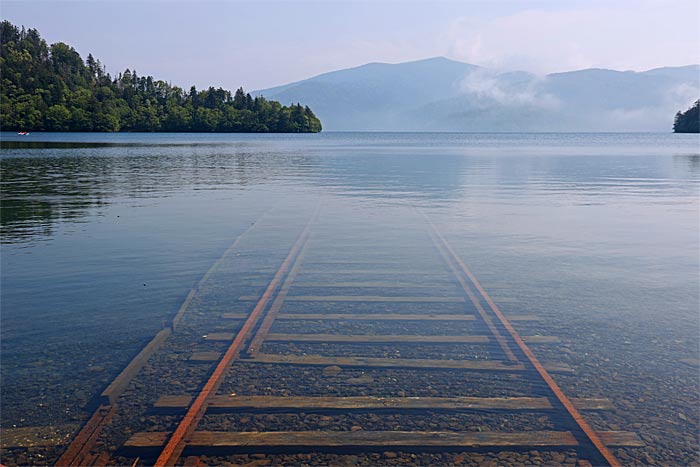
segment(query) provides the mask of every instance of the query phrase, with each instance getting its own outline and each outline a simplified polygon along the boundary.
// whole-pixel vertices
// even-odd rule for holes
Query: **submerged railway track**
[[[146,348],[105,392],[103,403],[56,464],[60,465],[206,465],[206,459],[231,456],[335,453],[345,455],[372,453],[376,465],[405,453],[460,452],[475,453],[514,451],[536,458],[541,451],[560,453],[579,465],[621,466],[612,448],[643,446],[635,432],[593,429],[581,412],[613,410],[613,403],[600,394],[569,398],[551,374],[575,372],[571,367],[556,361],[540,361],[530,347],[559,345],[557,336],[520,334],[513,323],[536,320],[537,316],[505,314],[498,306],[441,231],[426,216],[412,209],[402,215],[413,217],[413,226],[381,240],[372,237],[373,225],[386,220],[369,219],[364,224],[337,229],[341,214],[319,208],[304,222],[280,230],[285,221],[270,214],[241,236],[189,294],[172,324]],[[184,375],[185,382],[173,384],[173,375]],[[149,392],[136,403],[130,403],[140,391]]]

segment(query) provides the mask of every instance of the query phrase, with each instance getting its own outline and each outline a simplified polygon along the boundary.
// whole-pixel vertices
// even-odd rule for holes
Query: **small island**
[[[678,111],[675,116],[673,128],[674,133],[700,133],[700,99],[684,112]]]
[[[126,70],[114,77],[107,73],[104,65],[89,54],[85,62],[75,49],[64,43],[58,42],[49,46],[36,29],[19,28],[4,20],[0,25],[0,68],[2,75],[0,98],[0,125],[2,130],[21,131],[142,132],[212,132],[303,133],[320,132],[322,128],[320,121],[309,107],[298,104],[285,106],[260,96],[253,97],[240,88],[233,94],[228,90],[213,87],[200,91],[193,86],[187,91],[151,76],[138,76],[136,70]]]

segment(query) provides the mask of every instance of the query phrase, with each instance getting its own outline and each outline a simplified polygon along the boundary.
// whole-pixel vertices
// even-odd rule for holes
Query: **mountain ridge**
[[[686,107],[700,95],[700,65],[695,64],[675,67],[660,67],[644,71],[593,68],[553,73],[541,76],[527,71],[498,71],[441,56],[401,63],[372,62],[355,67],[327,72],[302,80],[253,92],[286,103],[302,101],[312,106],[328,130],[349,131],[670,131],[674,112]]]

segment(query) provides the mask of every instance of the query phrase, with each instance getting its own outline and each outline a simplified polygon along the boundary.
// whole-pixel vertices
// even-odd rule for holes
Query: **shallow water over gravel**
[[[209,284],[201,304],[194,300],[189,319],[195,333],[206,327],[209,314],[248,313],[255,302],[233,300],[259,294],[288,251],[290,232],[305,222],[319,201],[324,207],[290,296],[452,296],[456,287],[451,274],[428,244],[423,213],[434,222],[507,315],[535,315],[537,320],[514,323],[521,335],[557,336],[558,343],[532,346],[540,360],[569,364],[577,373],[555,375],[569,397],[608,397],[617,410],[585,415],[594,428],[635,431],[647,447],[616,452],[628,466],[637,462],[697,466],[699,422],[700,296],[700,139],[692,135],[608,134],[535,135],[491,134],[151,135],[31,134],[28,138],[3,133],[0,155],[2,216],[1,297],[2,429],[43,426],[73,431],[94,411],[99,393],[176,311],[189,291],[234,239],[255,224],[261,233],[250,232],[224,282]],[[276,395],[324,395],[330,383],[337,395],[472,395],[470,377],[447,370],[418,378],[401,370],[346,370],[334,380],[323,377],[320,368],[285,367],[283,375],[268,365],[240,363],[239,379],[224,382],[222,391],[258,394],[275,378],[283,384],[267,392]],[[426,328],[410,321],[275,321],[272,333],[454,335],[474,333],[473,322],[438,322]],[[461,313],[469,303],[342,302],[291,301],[285,302],[282,313]],[[493,350],[465,344],[418,344],[404,350],[403,358],[494,358]],[[365,455],[353,460],[364,465],[416,464],[451,463],[457,454],[400,454],[395,457]],[[439,428],[458,424],[550,427],[534,415],[502,419],[480,415],[439,419]],[[60,449],[33,447],[3,450],[2,464],[50,464]],[[169,394],[194,394],[207,366],[173,369]],[[496,394],[526,395],[539,388],[519,379],[491,376],[479,381]],[[326,354],[396,357],[391,344],[342,344]],[[430,418],[370,420],[360,415],[334,425],[349,430],[355,425],[420,427]],[[265,352],[298,355],[322,352],[324,343],[265,343]],[[158,378],[145,376],[129,393],[152,404]],[[206,423],[223,428],[247,418],[243,426],[256,426],[258,415],[240,414],[235,417],[212,416]],[[272,421],[276,429],[317,425],[318,417],[281,417]],[[225,343],[203,342],[174,358],[187,358],[191,351],[224,350]],[[150,418],[134,415],[134,426],[152,427]],[[293,465],[304,458],[271,458],[271,462]],[[348,385],[344,382],[370,375],[369,385]],[[324,455],[315,460],[340,464],[348,459]],[[541,452],[546,463],[563,453]],[[229,457],[234,465],[255,460]],[[480,462],[464,454],[464,465]],[[209,326],[208,332],[232,331]]]

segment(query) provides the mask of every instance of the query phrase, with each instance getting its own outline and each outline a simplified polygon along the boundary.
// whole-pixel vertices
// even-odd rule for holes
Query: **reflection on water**
[[[158,146],[154,149],[136,145],[102,145],[100,150],[90,149],[77,149],[66,143],[64,148],[50,153],[20,150],[2,155],[20,156],[0,159],[3,174],[2,185],[2,211],[3,242],[31,241],[38,236],[52,236],[52,227],[59,221],[81,222],[83,218],[121,198],[157,198],[188,190],[243,190],[252,185],[281,182],[287,177],[303,177],[312,163],[311,157],[301,154],[280,154],[267,151],[253,152],[231,148],[209,151],[206,146]],[[120,155],[104,154],[108,147]]]
[[[38,141],[5,133],[1,142],[3,150],[0,166],[2,170],[2,243],[9,243],[52,235],[52,226],[61,221],[77,221],[117,198],[160,197],[182,190],[243,189],[252,185],[319,186],[334,193],[380,201],[390,198],[400,202],[456,202],[475,195],[488,204],[496,198],[519,205],[517,194],[561,195],[568,192],[584,203],[597,203],[593,198],[619,194],[667,196],[682,194],[691,185],[679,184],[677,177],[697,178],[700,162],[694,139],[669,139],[668,135],[500,135],[332,134],[323,140],[258,136],[226,141],[219,135],[174,136],[173,142],[160,135],[35,135]],[[654,154],[674,155],[659,160]]]
[[[564,344],[537,350],[581,369],[577,378],[560,377],[566,391],[574,395],[594,388],[625,405],[626,412],[616,419],[623,427],[642,423],[636,430],[671,449],[692,451],[696,437],[684,438],[679,432],[697,433],[697,369],[686,363],[698,359],[698,275],[700,151],[694,135],[330,134],[313,135],[100,135],[62,134],[2,135],[0,207],[2,234],[2,427],[81,423],[94,406],[95,396],[175,311],[191,287],[231,242],[272,208],[293,218],[323,199],[327,225],[317,240],[322,257],[343,256],[343,238],[383,260],[381,250],[401,251],[408,268],[419,266],[411,232],[418,221],[412,210],[417,207],[437,223],[505,311],[518,314],[536,313],[546,321],[517,323],[522,333],[560,336]],[[375,284],[388,283],[381,271],[369,271],[343,279]],[[304,277],[310,285],[322,283],[327,277],[319,266]],[[645,427],[642,420],[663,412],[662,420]],[[331,288],[313,293],[339,295],[341,291]],[[404,333],[416,332],[406,323]],[[350,226],[365,229],[352,234]]]

